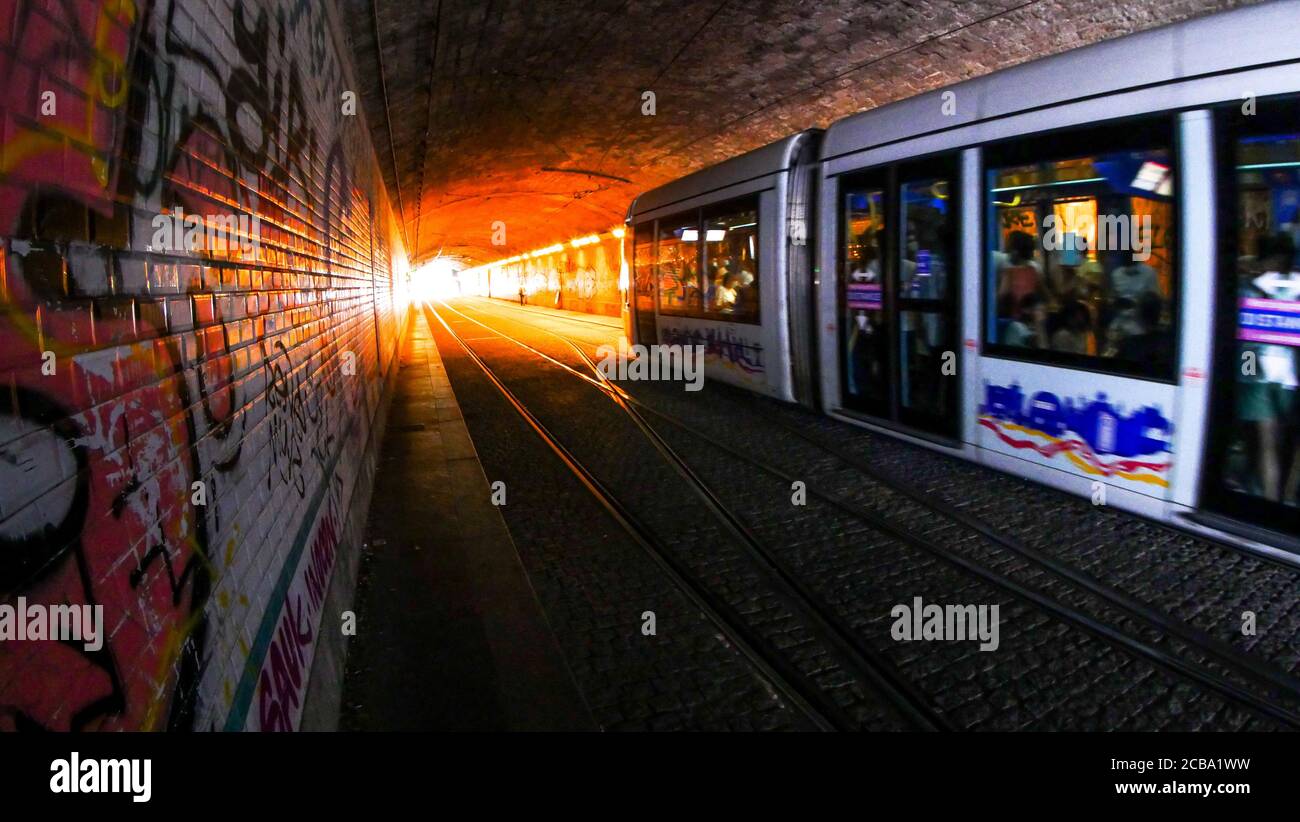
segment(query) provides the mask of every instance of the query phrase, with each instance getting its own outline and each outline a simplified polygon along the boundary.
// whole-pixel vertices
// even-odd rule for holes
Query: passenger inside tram
[[[1035,258],[1035,238],[1023,231],[1011,231],[1007,238],[1007,246],[998,275],[998,295],[1010,295],[1016,305],[1025,297],[1031,293],[1040,293],[1042,289],[1042,267]]]
[[[1300,263],[1296,255],[1300,239],[1300,142],[1296,103],[1293,99],[1263,113],[1264,117],[1242,116],[1235,125],[1239,129],[1232,154],[1235,167],[1235,202],[1221,211],[1234,215],[1237,297],[1232,368],[1236,377],[1216,387],[1225,390],[1215,423],[1223,440],[1218,460],[1219,488],[1227,492],[1229,511],[1246,513],[1253,521],[1273,527],[1287,528],[1281,506],[1290,508],[1294,528],[1294,509],[1300,506]]]
[[[661,223],[657,253],[656,266],[658,271],[660,308],[664,313],[681,314],[700,310],[703,304],[703,296],[700,291],[697,261],[698,247],[697,241],[698,229],[684,219]]]
[[[1159,370],[1167,371],[1174,360],[1175,346],[1172,331],[1162,319],[1164,315],[1164,301],[1156,291],[1147,291],[1139,297],[1136,310],[1137,329],[1118,342],[1116,356],[1121,359],[1132,361],[1146,360]]]
[[[990,251],[997,310],[994,342],[1010,347],[1053,351],[1073,356],[1126,361],[1126,368],[1170,370],[1173,356],[1168,349],[1173,271],[1169,249],[1173,180],[1165,149],[1153,149],[1007,167],[991,172],[993,205],[1001,228]]]
[[[877,410],[883,410],[884,385],[888,375],[888,343],[884,330],[882,278],[883,274],[885,233],[883,228],[884,206],[884,191],[877,189],[848,192],[845,199],[848,236],[844,256],[845,269],[848,273],[845,300],[848,321],[844,324],[846,361],[846,387],[848,395],[861,403],[875,401]]]
[[[739,259],[733,257],[720,264],[713,275],[709,290],[709,310],[717,313],[750,315],[757,312],[757,296],[753,287],[754,276]]]
[[[885,344],[876,320],[866,310],[855,310],[850,324],[848,345],[849,365],[847,376],[848,390],[853,395],[865,394],[881,385],[885,380],[887,366]]]
[[[719,213],[706,218],[704,255],[708,266],[707,291],[704,308],[711,315],[726,315],[729,321],[758,322],[760,312],[757,273],[757,212],[747,203],[744,207],[725,208]]]
[[[1024,248],[1027,239],[1032,249],[1033,240],[1027,233],[1016,231],[1008,237],[1009,250],[1002,259],[1000,275],[999,314],[1000,342],[1009,346],[1047,348],[1068,353],[1095,355],[1146,362],[1148,352],[1142,348],[1144,341],[1156,345],[1158,331],[1169,329],[1164,317],[1165,298],[1155,269],[1137,257],[1136,252],[1127,252],[1125,262],[1112,270],[1108,278],[1100,261],[1088,259],[1086,241],[1080,237],[1079,248],[1057,254],[1049,277],[1041,277],[1039,264]],[[1047,308],[1047,334],[1028,333],[1034,326],[1033,315]]]
[[[881,280],[881,251],[884,241],[883,230],[877,229],[873,231],[863,231],[858,235],[856,248],[861,258],[853,262],[850,278],[855,282],[876,283]]]
[[[736,277],[730,274],[726,266],[722,266],[714,276],[710,293],[710,304],[713,310],[728,313],[734,310],[737,298]]]
[[[1117,357],[1121,349],[1136,352],[1140,357],[1143,353],[1132,346],[1124,347],[1124,342],[1130,338],[1144,334],[1147,330],[1147,323],[1139,316],[1139,306],[1146,295],[1154,295],[1160,299],[1160,287],[1155,270],[1137,257],[1134,252],[1130,252],[1126,263],[1112,271],[1108,281],[1110,285],[1108,305],[1110,317],[1106,325],[1106,356]],[[1163,299],[1158,304],[1163,306]]]
[[[1087,305],[1077,299],[1064,304],[1059,313],[1057,327],[1051,338],[1051,346],[1053,350],[1083,355],[1092,355],[1096,353],[1096,340],[1093,329],[1092,315]]]
[[[1014,311],[1006,307],[999,312],[1001,316],[1009,318],[1002,330],[1001,338],[1004,344],[1024,348],[1041,348],[1047,339],[1047,307],[1041,295],[1037,291],[1026,294]],[[1014,298],[1009,294],[1004,299],[1009,304]]]
[[[1294,346],[1264,342],[1257,338],[1269,336],[1248,330],[1239,333],[1239,350],[1242,366],[1239,372],[1236,396],[1236,417],[1244,426],[1252,470],[1245,491],[1269,500],[1295,503],[1300,484],[1300,413],[1295,394],[1300,386]],[[1254,261],[1239,261],[1239,296],[1244,306],[1252,307],[1250,300],[1296,301],[1300,296],[1300,273],[1295,264],[1295,242],[1289,233],[1280,232],[1259,238],[1259,250]],[[1283,464],[1284,453],[1291,455],[1289,466]],[[1288,475],[1283,487],[1283,471]]]

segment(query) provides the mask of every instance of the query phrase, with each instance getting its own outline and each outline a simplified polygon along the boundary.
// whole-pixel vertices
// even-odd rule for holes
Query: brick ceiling
[[[362,98],[381,166],[413,260],[422,261],[440,253],[474,263],[486,262],[620,224],[631,199],[639,192],[805,127],[827,125],[840,117],[990,71],[1114,36],[1249,3],[1239,0],[694,0],[340,0],[357,59]],[[656,92],[656,116],[640,113],[645,90]],[[493,222],[506,223],[506,246],[491,245]]]

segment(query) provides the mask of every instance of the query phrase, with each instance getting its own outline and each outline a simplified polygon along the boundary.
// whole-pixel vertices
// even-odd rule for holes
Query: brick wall
[[[343,93],[356,88],[349,50],[328,3],[299,0],[0,0],[0,603],[102,605],[106,640],[100,652],[48,641],[0,641],[0,729],[294,728],[300,726],[307,693],[318,703],[309,714],[328,718],[342,642],[339,612],[348,605],[405,306],[405,253],[359,107],[353,115]]]

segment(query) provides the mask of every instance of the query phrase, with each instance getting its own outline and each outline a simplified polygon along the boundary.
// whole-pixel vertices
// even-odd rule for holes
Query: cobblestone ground
[[[1148,604],[1256,658],[1292,675],[1300,674],[1300,571],[1112,508],[1093,506],[1089,501],[854,426],[721,387],[714,393],[712,405],[684,404],[678,396],[649,387],[657,401],[670,403],[708,433],[731,423],[733,413],[749,413],[747,421],[772,438],[765,455],[782,465],[805,465],[802,476],[856,498],[889,492],[815,446],[791,438],[768,419],[772,416],[834,441],[840,452],[866,461],[887,477],[907,482],[929,497],[960,508],[1033,549],[1053,557],[1115,589]],[[1242,635],[1242,613],[1249,611],[1256,615],[1256,634]],[[903,504],[920,519],[921,508]]]
[[[521,349],[443,308],[439,313],[481,356],[524,405],[645,524],[709,589],[746,618],[748,625],[789,664],[807,677],[841,709],[856,727],[869,730],[900,729],[909,727],[885,699],[874,693],[862,676],[845,664],[841,655],[800,612],[799,605],[772,582],[670,467],[662,460],[630,421],[602,392],[550,365],[540,368],[536,356],[520,357]],[[486,466],[499,468],[511,488],[517,483],[535,486],[534,459],[521,458],[518,433],[481,446],[475,418],[466,410],[466,420]],[[435,334],[462,409],[477,408],[480,395],[462,396],[461,381],[473,364],[448,354],[454,342],[439,325]],[[554,540],[580,539],[588,521],[580,518],[556,523]],[[533,531],[514,531],[519,517],[514,497],[504,512],[517,544],[534,540]],[[644,609],[660,613],[664,607],[644,597],[636,607],[619,605],[638,617]],[[502,447],[503,460],[489,464],[489,452]],[[672,629],[660,621],[659,636]],[[570,349],[567,356],[580,364]]]
[[[1269,662],[1290,673],[1300,675],[1300,571],[1188,533],[1112,509],[1092,506],[1088,501],[861,429],[843,443],[846,452],[861,458],[869,455],[878,469],[905,478],[925,492],[964,509],[1037,549],[1059,558],[1114,587],[1155,606],[1239,649]],[[841,437],[844,425],[766,402],[768,410],[796,423]],[[1241,614],[1247,610],[1257,614],[1256,634],[1243,636]]]
[[[507,503],[501,510],[557,638],[597,723],[609,730],[653,729],[764,730],[812,728],[806,717],[784,701],[643,551],[628,537],[542,443],[436,321],[429,323],[488,478],[507,482]],[[649,609],[657,614],[657,634],[643,637],[641,615]]]
[[[814,578],[830,573],[839,604],[863,630],[900,656],[903,669],[923,682],[944,710],[952,713],[963,727],[1058,729],[1248,728],[1249,714],[1226,705],[1221,699],[1056,617],[930,555],[892,540],[865,540],[853,531],[865,526],[839,509],[812,499],[798,514],[790,514],[788,483],[769,479],[765,489],[755,476],[736,483],[721,464],[709,470],[716,483],[729,483],[728,502],[760,523],[773,542],[789,544],[801,569]],[[981,538],[881,488],[863,489],[860,479],[832,487],[818,471],[792,471],[812,487],[827,489],[907,527],[909,531],[976,560],[998,573],[1148,641],[1163,644],[1156,633],[1014,555],[986,545]],[[1000,603],[1002,643],[996,653],[982,654],[970,643],[889,643],[891,605],[910,602],[915,595],[934,603]],[[689,448],[700,436],[674,434],[676,447]],[[849,539],[833,541],[819,535],[828,529],[843,531]]]
[[[871,528],[860,519],[810,496],[806,506],[791,505],[789,483],[740,461],[714,444],[729,444],[820,489],[849,500],[1006,576],[1239,684],[1235,674],[1054,575],[871,480],[818,447],[791,436],[770,420],[773,415],[833,438],[839,447],[954,503],[1116,587],[1289,670],[1294,667],[1295,629],[1283,625],[1295,609],[1296,574],[1206,541],[1053,492],[877,434],[712,384],[696,395],[666,384],[635,383],[624,386],[648,404],[687,421],[694,434],[650,417],[655,426],[742,519],[868,642],[901,669],[957,727],[986,729],[1251,729],[1273,727],[1273,722],[1212,692],[926,553]],[[503,369],[516,368],[521,381],[531,367],[540,386],[529,399],[571,437],[591,443],[593,450],[632,454],[610,430],[591,428],[593,406],[609,402],[583,383],[522,350],[479,327],[475,332]],[[891,607],[919,596],[931,603],[999,604],[1002,640],[997,652],[980,653],[974,643],[893,642],[889,636]],[[475,300],[456,307],[574,366],[581,363],[561,340],[522,322],[506,308]],[[591,349],[605,338],[589,329],[548,321],[547,326]],[[1241,643],[1240,612],[1250,606],[1260,614],[1261,635]],[[1238,631],[1205,618],[1208,609],[1229,609]],[[1157,556],[1168,565],[1151,566]]]

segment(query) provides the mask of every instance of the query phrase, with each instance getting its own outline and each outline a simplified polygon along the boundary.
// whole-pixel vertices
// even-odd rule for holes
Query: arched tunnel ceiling
[[[361,96],[381,166],[414,262],[442,253],[479,264],[617,225],[636,193],[809,126],[825,126],[840,117],[1028,60],[1139,30],[1250,3],[1244,0],[904,0],[697,0],[342,0],[360,74]],[[642,115],[642,92],[656,92],[656,116]],[[506,223],[506,246],[491,245],[494,221]]]

